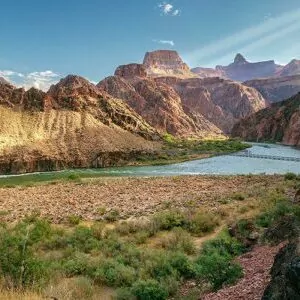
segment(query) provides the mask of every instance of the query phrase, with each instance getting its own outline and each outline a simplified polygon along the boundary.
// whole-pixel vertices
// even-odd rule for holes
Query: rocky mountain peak
[[[48,94],[54,97],[66,97],[74,95],[87,95],[94,96],[98,94],[99,92],[96,86],[84,78],[80,76],[74,75],[69,75],[64,78],[61,79],[56,85],[52,85],[49,90]]]
[[[237,65],[244,64],[248,63],[248,62],[242,54],[238,53],[235,57],[234,62],[234,64],[239,64]]]
[[[122,65],[117,68],[114,75],[126,78],[137,77],[145,77],[147,76],[147,72],[145,66],[141,64],[131,63],[133,64]]]
[[[144,59],[143,64],[146,68],[148,75],[153,76],[165,76],[165,75],[169,76],[188,77],[196,77],[190,70],[186,63],[185,64],[177,52],[178,51],[168,50],[159,50],[155,51],[146,53]]]

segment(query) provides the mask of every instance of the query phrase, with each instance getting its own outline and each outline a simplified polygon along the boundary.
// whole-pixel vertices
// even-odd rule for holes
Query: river
[[[158,166],[121,167],[90,170],[88,171],[91,172],[100,173],[107,176],[159,176],[182,175],[196,175],[200,174],[205,175],[223,175],[246,174],[283,174],[289,172],[300,173],[300,162],[275,160],[244,157],[239,157],[226,155],[209,158],[168,165]],[[300,150],[291,147],[274,144],[253,143],[250,150],[252,154],[259,154],[276,156],[295,157],[300,158]]]

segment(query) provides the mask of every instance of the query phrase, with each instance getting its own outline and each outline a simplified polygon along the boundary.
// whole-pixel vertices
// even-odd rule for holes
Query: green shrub
[[[198,211],[196,214],[192,215],[188,221],[187,222],[186,227],[188,231],[195,235],[200,236],[204,234],[212,232],[219,224],[218,220],[215,215],[211,213],[202,211]]]
[[[88,269],[88,263],[87,258],[80,254],[81,253],[76,253],[75,255],[66,261],[64,262],[62,267],[67,276],[71,277],[80,275],[84,275],[87,273]]]
[[[140,300],[163,300],[167,299],[168,295],[168,294],[167,290],[163,287],[156,281],[152,279],[150,279],[145,281],[141,280],[140,280],[135,283],[132,288],[132,292],[137,299]]]
[[[242,201],[246,199],[246,196],[244,194],[240,193],[234,193],[231,197],[233,200]]]
[[[14,229],[7,229],[0,232],[0,275],[8,279],[12,284],[14,288],[20,288],[29,287],[34,288],[45,284],[49,279],[50,270],[49,268],[49,264],[41,260],[35,256],[29,245],[37,239],[38,235],[34,236],[31,242],[31,236],[32,228],[25,223],[19,223]]]
[[[118,220],[120,216],[120,214],[118,210],[112,209],[114,210],[112,210],[108,212],[104,215],[104,219],[109,222],[114,222]]]
[[[216,252],[213,252],[209,254],[203,254],[198,258],[196,262],[197,266],[196,267],[197,276],[200,278],[205,280],[209,282],[214,290],[217,290],[223,286],[223,285],[235,283],[243,274],[241,266],[236,263],[232,262],[232,257],[228,255],[224,255]]]
[[[203,244],[203,247],[201,253],[205,255],[208,255],[212,253],[219,253],[217,254],[233,257],[242,254],[245,250],[243,245],[234,238],[230,237],[227,231],[224,231],[216,238],[208,241]]]
[[[174,228],[168,235],[160,239],[160,245],[164,248],[171,251],[182,251],[190,255],[191,254],[195,253],[196,248],[195,247],[194,243],[190,234],[181,228]]]
[[[78,215],[69,215],[67,218],[69,224],[74,226],[79,224],[82,219],[82,217]]]
[[[94,249],[98,249],[100,246],[99,240],[98,240],[94,237],[94,233],[93,229],[83,226],[77,226],[71,234],[67,237],[67,241],[68,245],[72,247],[76,250],[88,253],[89,252]]]
[[[293,212],[293,207],[288,202],[283,200],[279,200],[275,205],[275,206],[259,215],[256,219],[256,223],[258,226],[266,228],[270,226],[281,217],[282,217]]]
[[[132,267],[126,266],[112,259],[108,259],[100,263],[102,264],[95,270],[94,275],[94,280],[99,283],[114,287],[118,287],[131,286],[136,280],[136,271]]]
[[[132,292],[130,288],[120,288],[116,290],[116,300],[132,300],[136,299]]]
[[[181,211],[177,210],[168,210],[160,212],[155,215],[154,215],[153,219],[158,229],[163,230],[169,230],[175,227],[179,227],[184,225],[185,223],[185,217],[183,213]]]
[[[297,179],[297,175],[295,173],[289,172],[285,174],[284,177],[285,180],[293,180]]]

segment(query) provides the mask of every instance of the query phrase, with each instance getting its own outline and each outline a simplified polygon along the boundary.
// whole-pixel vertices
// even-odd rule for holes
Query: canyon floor
[[[33,213],[37,213],[55,223],[64,223],[70,215],[76,215],[87,221],[100,220],[102,216],[111,211],[117,211],[121,219],[152,214],[164,208],[180,208],[190,206],[208,208],[214,211],[224,208],[228,210],[232,209],[232,213],[248,203],[255,204],[255,196],[263,191],[271,190],[284,183],[283,176],[178,176],[178,177],[134,178],[94,178],[76,179],[72,181],[51,181],[31,186],[16,186],[0,188],[0,209],[3,221],[15,221]],[[244,201],[230,201],[231,197],[235,197],[236,194],[248,195],[252,196]]]
[[[156,299],[259,299],[270,280],[269,271],[273,263],[273,259],[282,245],[272,246],[259,242],[258,236],[263,235],[265,225],[256,224],[273,219],[282,200],[288,208],[284,211],[291,212],[290,204],[300,183],[298,177],[288,180],[287,176],[248,175],[246,176],[195,176],[120,178],[78,178],[57,180],[27,185],[1,186],[0,191],[0,221],[4,225],[0,232],[0,238],[5,240],[10,237],[19,238],[22,245],[29,238],[30,259],[42,260],[44,268],[47,264],[52,276],[43,287],[27,288],[23,291],[11,289],[14,273],[9,273],[10,279],[0,277],[0,299],[57,299],[61,300],[82,299],[136,299],[130,294],[148,291],[143,285],[147,283],[150,287],[166,293]],[[233,282],[226,283],[227,273],[220,286],[213,288],[214,280],[207,286],[211,274],[217,273],[216,269],[210,272],[208,278],[201,270],[202,263],[208,263],[208,268],[215,268],[211,261],[217,251],[221,251],[218,258],[228,269],[237,272],[230,274]],[[233,224],[239,224],[243,227],[242,236],[236,235],[237,240],[228,235]],[[254,243],[254,248],[245,254],[240,247],[244,241]],[[182,260],[178,266],[172,265],[173,257]],[[12,254],[12,247],[5,248],[5,242],[2,251]],[[256,237],[248,239],[248,228]],[[225,255],[223,246],[233,251]],[[191,266],[192,273],[180,266]],[[16,275],[16,285],[20,284],[19,275]],[[178,272],[182,272],[182,279],[177,278]],[[143,281],[144,276],[151,279]],[[153,299],[143,297],[138,299]]]

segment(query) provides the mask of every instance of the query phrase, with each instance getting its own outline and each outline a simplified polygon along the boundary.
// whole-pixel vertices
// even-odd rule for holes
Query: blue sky
[[[0,75],[27,87],[31,85],[46,89],[49,84],[70,73],[80,75],[96,82],[113,73],[118,65],[133,62],[141,62],[145,52],[158,49],[176,49],[191,67],[200,66],[212,66],[231,63],[236,52],[241,52],[251,61],[273,59],[280,63],[286,63],[293,58],[300,58],[300,0],[190,0],[157,1],[153,0],[35,0],[0,0],[1,15],[0,20]]]

